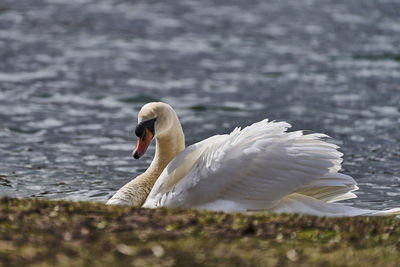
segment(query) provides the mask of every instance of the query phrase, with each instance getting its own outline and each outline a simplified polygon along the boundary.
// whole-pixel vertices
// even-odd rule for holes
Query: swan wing
[[[301,194],[309,194],[313,197],[334,201],[354,189],[355,183],[351,177],[336,173],[341,167],[341,153],[337,151],[338,146],[326,142],[320,139],[328,136],[321,134],[304,134],[300,131],[286,132],[290,124],[283,122],[270,122],[264,120],[242,129],[238,128],[228,135],[215,136],[189,147],[182,152],[170,163],[157,180],[143,207],[157,207],[164,206],[175,207],[179,206],[231,212],[232,211],[265,210],[278,205],[281,199],[297,191]],[[335,190],[327,190],[330,184],[336,184]],[[319,196],[311,188],[321,189]]]

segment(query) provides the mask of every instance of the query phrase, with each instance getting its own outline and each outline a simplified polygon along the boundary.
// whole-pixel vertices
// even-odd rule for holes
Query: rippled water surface
[[[130,155],[136,139],[133,133],[137,112],[144,103],[156,100],[168,102],[175,108],[182,122],[188,145],[212,135],[228,132],[238,125],[244,126],[267,117],[273,120],[287,120],[295,128],[328,133],[344,154],[343,172],[352,175],[359,183],[359,198],[347,202],[359,206],[379,209],[400,206],[400,1],[368,0],[349,1],[341,0],[312,1],[308,0],[276,1],[255,0],[249,1],[201,1],[187,0],[171,1],[85,0],[42,0],[23,1],[1,0],[0,8],[0,195],[62,199],[105,201],[122,185],[146,169],[152,158],[154,146],[137,162]]]

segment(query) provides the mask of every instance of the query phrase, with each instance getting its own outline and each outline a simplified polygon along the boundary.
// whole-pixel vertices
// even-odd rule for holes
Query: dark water
[[[154,147],[140,161],[134,161],[130,154],[136,140],[133,133],[137,112],[144,103],[155,100],[165,101],[175,107],[180,117],[189,144],[215,134],[228,132],[238,125],[244,126],[267,117],[274,120],[286,120],[296,128],[328,133],[344,152],[344,172],[353,176],[360,183],[359,198],[348,202],[359,206],[379,209],[400,206],[400,2],[396,0],[267,1],[263,0],[245,1],[153,1],[71,0],[25,1],[1,0],[0,8],[0,195],[62,199],[105,201],[122,185],[145,170],[152,158]]]

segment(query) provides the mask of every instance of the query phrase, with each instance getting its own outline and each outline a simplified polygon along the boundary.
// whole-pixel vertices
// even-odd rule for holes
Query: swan
[[[400,214],[400,208],[382,211],[362,209],[335,203],[334,202],[357,197],[354,193],[358,188],[354,179],[348,175],[337,172],[341,169],[342,155],[338,150],[338,146],[323,140],[327,135],[317,133],[305,134],[301,131],[287,132],[291,125],[285,122],[262,120],[242,129],[236,128],[230,134],[216,135],[185,148],[185,137],[177,115],[170,105],[160,102],[152,102],[143,106],[138,115],[138,123],[134,132],[139,139],[132,154],[136,160],[144,154],[152,139],[157,139],[154,159],[146,171],[119,189],[108,201],[108,205],[126,205],[149,208],[166,207],[185,207],[227,212],[287,212],[302,213],[323,216],[344,216]]]

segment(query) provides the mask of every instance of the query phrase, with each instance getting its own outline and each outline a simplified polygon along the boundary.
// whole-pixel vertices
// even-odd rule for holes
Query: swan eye
[[[151,119],[142,121],[136,126],[135,133],[137,137],[141,138],[145,138],[145,129],[148,129],[154,136],[154,125],[157,118],[155,118]]]

